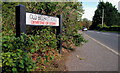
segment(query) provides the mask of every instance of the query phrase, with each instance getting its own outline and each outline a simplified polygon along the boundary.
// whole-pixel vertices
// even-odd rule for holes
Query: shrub
[[[16,2],[18,3],[13,2],[11,3],[3,2],[2,7],[2,13],[3,11],[2,20],[3,18],[2,24],[3,22],[2,33],[3,37],[2,38],[2,56],[3,64],[3,71],[25,71],[31,71],[37,69],[35,68],[40,68],[41,70],[45,70],[44,66],[49,62],[49,59],[52,60],[54,59],[54,53],[58,53],[58,51],[54,51],[57,49],[57,43],[59,39],[55,38],[58,37],[62,37],[62,41],[66,43],[69,42],[73,42],[77,45],[81,45],[81,42],[84,42],[85,39],[80,35],[82,34],[77,34],[79,28],[78,28],[80,21],[78,24],[78,18],[80,18],[75,15],[77,15],[81,16],[82,14],[82,4],[78,2],[76,3],[72,2],[66,3],[59,2],[61,3],[55,2],[57,3],[43,2],[26,2],[22,3]],[[15,27],[15,6],[20,5],[18,4],[22,4],[26,6],[26,10],[31,12],[35,12],[41,14],[56,16],[62,14],[63,14],[63,31],[62,35],[56,36],[56,29],[48,27],[27,27],[28,33],[29,34],[21,34],[23,35],[19,38],[16,38],[15,35],[16,32]],[[50,53],[52,54],[49,54]]]
[[[77,46],[81,46],[82,44],[82,42],[87,42],[87,40],[85,40],[83,36],[81,35],[83,34],[74,34],[73,39],[73,43]]]
[[[14,37],[7,36],[3,36],[2,41],[3,39],[2,43],[3,41],[2,50],[3,50],[2,55],[2,62],[3,60],[2,68],[3,72],[8,71],[12,71],[10,70],[15,71],[19,71],[17,72],[22,71],[31,71],[34,67],[35,69],[35,63],[32,61],[31,52],[28,51],[29,46],[32,47],[31,45],[35,44],[30,40],[30,37],[27,41],[27,35],[22,35],[20,40],[19,36],[18,38]]]
[[[2,64],[3,68],[2,67],[3,71],[19,71],[17,72],[22,71],[30,71],[35,70],[36,66],[35,62],[36,64],[40,59],[34,62],[33,63],[32,57],[33,59],[33,54],[36,53],[40,53],[41,50],[41,54],[39,54],[39,58],[41,55],[41,57],[45,57],[47,59],[47,57],[50,57],[52,61],[52,58],[53,60],[52,55],[50,56],[44,55],[46,51],[49,51],[50,49],[51,48],[56,49],[57,47],[57,40],[54,34],[53,36],[53,33],[51,33],[48,31],[44,29],[44,30],[41,31],[42,34],[40,35],[36,35],[38,34],[34,35],[36,36],[23,34],[19,39],[19,37],[17,38],[13,36],[14,37],[7,36],[3,36],[2,41],[3,39],[2,44],[3,42],[2,49],[3,50],[2,54],[3,66]],[[45,65],[47,61],[45,60],[44,64],[45,62]]]

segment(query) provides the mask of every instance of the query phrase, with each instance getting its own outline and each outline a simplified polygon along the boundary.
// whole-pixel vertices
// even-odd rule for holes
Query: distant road
[[[120,35],[117,34],[117,33],[103,32],[95,31],[89,30],[87,31],[83,31],[83,33],[84,33],[98,41],[105,45],[109,47],[117,52],[119,52],[120,54],[120,48],[119,49],[118,50],[118,46],[120,47],[120,44],[119,46],[118,41],[119,39],[120,42],[120,40],[119,38],[118,40],[118,35],[119,37]]]

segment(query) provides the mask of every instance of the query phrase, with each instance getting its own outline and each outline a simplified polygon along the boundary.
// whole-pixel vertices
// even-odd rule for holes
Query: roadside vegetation
[[[83,18],[82,21],[82,26],[87,28],[88,30],[89,28],[92,24],[92,21],[87,19],[88,18]]]
[[[95,15],[93,17],[92,25],[90,27],[91,30],[96,30],[110,32],[108,31],[112,32],[110,31],[115,32],[119,32],[120,30],[120,14],[117,9],[118,8],[114,8],[116,7],[111,4],[112,3],[106,2],[107,3],[103,2],[99,2],[98,7],[97,5],[97,10],[95,11]],[[102,22],[103,12],[104,14],[103,24],[102,26]]]
[[[62,14],[63,16],[63,31],[62,35],[59,35],[59,37],[62,36],[62,40],[63,42],[62,46],[66,47],[66,49],[71,49],[71,44],[73,44],[77,46],[81,46],[82,45],[81,43],[86,41],[82,35],[83,34],[78,34],[78,30],[82,27],[80,26],[81,22],[81,17],[83,13],[82,4],[81,2],[22,2],[24,3],[16,2],[3,2],[2,5],[2,71],[4,72],[11,71],[9,72],[17,71],[15,72],[25,71],[23,72],[30,71],[55,71],[56,69],[56,63],[57,59],[62,59],[61,54],[59,54],[59,49],[57,49],[57,43],[59,39],[56,38],[56,29],[53,27],[44,27],[46,26],[39,27],[27,26],[27,34],[22,33],[24,34],[19,38],[20,37],[15,38],[16,34],[15,11],[15,7],[20,4],[22,4],[26,6],[26,11],[53,16],[56,16]]]

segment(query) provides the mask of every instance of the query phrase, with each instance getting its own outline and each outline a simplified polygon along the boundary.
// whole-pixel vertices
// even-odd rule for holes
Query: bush
[[[32,61],[31,52],[27,51],[31,49],[27,49],[30,47],[32,48],[33,43],[34,44],[32,40],[30,40],[30,36],[28,40],[27,39],[27,35],[22,35],[20,40],[20,38],[19,38],[7,36],[3,36],[2,41],[3,39],[2,44],[3,42],[2,48],[2,52],[3,50],[2,55],[2,59],[3,63],[2,64],[2,68],[3,72],[8,71],[12,71],[10,70],[15,71],[19,71],[17,72],[22,71],[31,71],[34,67],[35,69],[35,63]]]
[[[19,39],[19,37],[17,38],[13,36],[14,37],[7,36],[3,36],[2,41],[3,39],[2,44],[3,42],[2,49],[3,50],[2,55],[3,65],[1,66],[3,66],[2,70],[5,71],[19,71],[17,72],[22,71],[30,71],[35,70],[36,66],[35,62],[36,64],[40,59],[35,61],[34,63],[32,59],[33,58],[33,54],[36,53],[40,53],[41,50],[41,54],[39,54],[39,57],[42,56],[46,58],[47,57],[49,56],[43,54],[46,54],[44,53],[50,50],[50,48],[56,49],[57,47],[57,40],[54,34],[52,33],[51,33],[45,29],[41,31],[41,35],[36,35],[38,34],[34,35],[36,36],[23,34]],[[52,61],[53,57],[52,55],[48,57],[52,58],[51,59]],[[46,59],[44,63],[46,64],[47,60],[46,62]]]
[[[84,39],[81,34],[77,34],[79,29],[78,27],[80,22],[78,22],[78,18],[80,17],[75,16],[79,14],[81,17],[82,13],[82,3],[76,2],[78,3],[70,2],[64,3],[60,2],[62,3],[55,2],[57,3],[45,2],[26,2],[22,3],[16,2],[18,3],[13,2],[11,3],[3,2],[2,5],[2,13],[3,11],[2,18],[3,19],[2,24],[3,24],[2,31],[3,38],[2,36],[2,53],[3,67],[3,71],[25,71],[33,71],[37,68],[39,68],[41,72],[41,70],[45,70],[45,64],[46,64],[55,58],[53,54],[58,53],[58,49],[56,52],[57,46],[57,40],[60,40],[55,37],[62,37],[62,41],[66,43],[69,42],[73,42],[77,45],[80,45],[82,41],[83,43],[84,41]],[[41,14],[56,16],[62,14],[63,14],[63,31],[62,35],[56,36],[56,31],[54,28],[46,27],[27,27],[27,32],[30,34],[23,34],[20,38],[16,38],[15,35],[16,31],[15,24],[15,6],[20,5],[18,4],[22,4],[26,6],[26,10],[30,12],[33,12]]]
[[[80,23],[82,22],[77,20],[80,19],[82,14],[83,14],[82,3],[80,2],[66,2],[68,3],[62,2],[57,2],[53,3],[49,2],[23,2],[21,3],[17,2],[19,3],[14,2],[10,3],[4,2],[2,4],[2,8],[3,16],[2,14],[3,22],[2,20],[3,26],[3,35],[8,35],[8,34],[12,36],[15,36],[15,31],[16,33],[15,26],[15,6],[20,5],[18,4],[22,4],[26,6],[26,11],[33,12],[37,13],[42,14],[48,15],[55,16],[62,14],[63,16],[63,31],[62,36],[66,36],[63,38],[67,40],[64,41],[63,39],[63,41],[67,43],[68,41],[71,42],[70,38],[73,38],[74,34],[78,33],[78,31],[82,26],[80,28]],[[27,29],[29,30],[26,32],[31,32],[31,30],[37,31],[36,30],[40,30],[40,31],[37,32],[40,32],[42,30],[40,29],[46,29],[47,31],[49,31],[53,30],[53,28],[49,29],[51,30],[47,30],[47,29],[48,28],[37,27],[33,28],[35,27],[28,27]],[[11,32],[8,31],[12,30],[11,31]],[[35,34],[35,32],[32,33]],[[77,15],[79,16],[76,16]],[[44,34],[43,35],[44,37]]]
[[[85,40],[83,36],[81,35],[83,34],[75,34],[73,37],[73,43],[77,46],[81,46],[82,44],[82,42],[87,42],[87,40]]]
[[[15,52],[6,52],[4,53],[3,51],[2,55],[2,59],[3,63],[2,66],[2,70],[3,72],[10,71],[10,72],[15,71],[19,72],[22,71],[34,71],[35,69],[34,68],[36,67],[35,62],[33,62],[31,55],[28,54],[30,53],[24,52],[25,51],[18,49],[20,50],[18,50]]]

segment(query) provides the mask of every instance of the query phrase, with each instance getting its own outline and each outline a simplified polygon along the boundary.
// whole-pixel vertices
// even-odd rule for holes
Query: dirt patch
[[[53,56],[54,56],[54,60],[50,61],[45,65],[45,71],[68,71],[67,67],[66,67],[66,61],[68,60],[69,55],[75,50],[67,49],[63,47],[62,49],[62,53],[60,54],[57,51],[56,52],[54,52]],[[75,49],[76,47],[72,45],[72,48]],[[55,51],[53,50],[53,51]]]
[[[65,64],[66,60],[67,60],[70,53],[70,51],[66,49],[62,48],[61,58],[58,62],[57,60],[58,65],[58,69],[57,67],[56,71],[67,71],[67,68]]]

